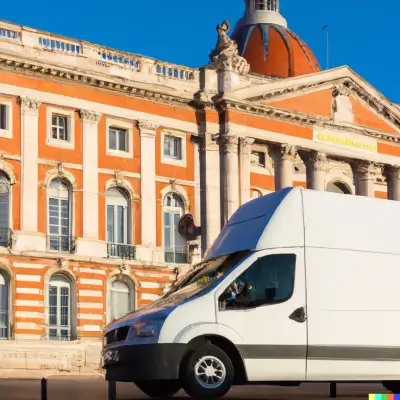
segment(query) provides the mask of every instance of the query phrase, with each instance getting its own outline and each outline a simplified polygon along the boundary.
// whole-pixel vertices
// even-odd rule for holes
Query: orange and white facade
[[[292,32],[279,12],[279,1],[245,0],[246,12],[229,38],[227,23],[218,27],[218,42],[207,67],[193,69],[126,53],[0,21],[0,338],[0,368],[19,368],[73,370],[99,364],[98,346],[89,351],[92,342],[98,343],[104,326],[112,319],[152,301],[181,273],[198,261],[236,209],[251,198],[291,185],[400,200],[400,109],[346,66],[322,72],[311,50]],[[181,215],[193,214],[195,224],[201,228],[201,237],[185,237],[176,231]],[[31,354],[32,348],[38,349],[39,343],[44,349],[39,357]]]

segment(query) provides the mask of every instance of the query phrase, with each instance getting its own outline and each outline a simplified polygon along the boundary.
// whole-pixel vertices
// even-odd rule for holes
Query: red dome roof
[[[317,72],[321,70],[319,66],[316,58],[307,45],[296,35],[291,31],[283,26],[271,23],[261,23],[242,26],[233,33],[232,37],[238,44],[241,54],[249,62],[251,72],[272,76],[283,77],[283,78],[299,76]]]

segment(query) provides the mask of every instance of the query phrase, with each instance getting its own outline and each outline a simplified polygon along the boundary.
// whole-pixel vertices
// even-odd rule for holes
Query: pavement
[[[235,387],[225,396],[225,400],[299,400],[322,400],[329,399],[329,384],[304,384],[299,387],[286,388],[265,386],[253,386]],[[75,378],[65,377],[48,378],[48,393],[47,400],[108,400],[108,389],[107,382],[100,378],[91,378],[79,377]],[[0,398],[6,400],[41,400],[40,380],[34,380],[0,379]],[[368,400],[368,393],[386,393],[381,385],[373,384],[337,384],[337,399]],[[117,383],[117,400],[131,400],[148,399],[133,383]],[[190,398],[182,391],[174,398],[183,400]]]

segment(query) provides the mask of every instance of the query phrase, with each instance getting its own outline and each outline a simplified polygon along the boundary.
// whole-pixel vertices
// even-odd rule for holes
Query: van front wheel
[[[189,357],[186,364],[183,368],[182,378],[185,391],[192,397],[200,399],[213,399],[223,397],[231,388],[234,377],[234,368],[232,362],[227,354],[220,348],[211,344],[207,344],[193,352]]]

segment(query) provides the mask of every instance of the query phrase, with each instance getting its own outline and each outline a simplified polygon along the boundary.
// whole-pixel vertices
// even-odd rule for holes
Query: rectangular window
[[[182,138],[177,137],[168,135],[164,135],[164,156],[170,158],[177,160],[182,160]]]
[[[125,129],[113,127],[109,127],[109,149],[124,152],[128,152],[128,131]]]
[[[9,117],[10,119],[9,112],[9,106],[4,104],[0,104],[0,130],[8,130],[10,125],[9,122]]]
[[[255,166],[265,168],[266,164],[266,156],[264,152],[260,151],[252,151],[251,154],[251,164]]]
[[[52,115],[52,120],[51,131],[52,139],[57,140],[69,142],[70,141],[69,130],[68,121],[68,117],[63,115],[53,114]]]
[[[127,220],[127,208],[123,206],[115,205],[107,205],[107,239],[108,243],[127,244],[128,239],[126,222]]]
[[[296,254],[274,254],[265,256],[260,258],[245,271],[224,293],[219,299],[220,305],[223,304],[225,309],[255,307],[280,303],[287,301],[293,294],[295,279],[295,274]]]

